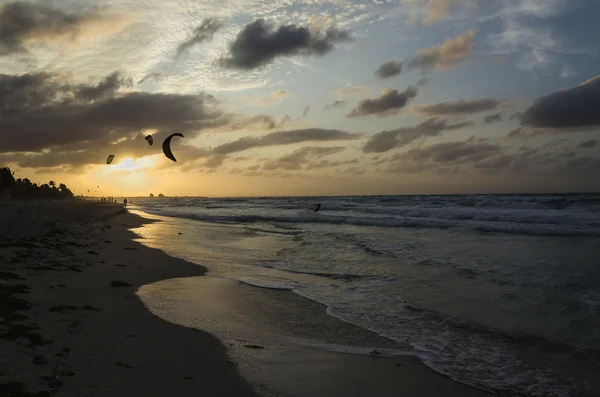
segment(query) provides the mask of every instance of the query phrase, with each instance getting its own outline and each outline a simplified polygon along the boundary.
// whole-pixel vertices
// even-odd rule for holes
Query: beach
[[[286,291],[271,291],[254,288],[229,279],[203,276],[206,269],[133,241],[139,237],[129,230],[152,226],[151,221],[130,213],[115,204],[74,201],[23,204],[16,202],[1,204],[0,273],[2,288],[2,304],[0,342],[0,396],[120,396],[208,395],[212,396],[247,395],[304,396],[314,395],[347,396],[371,395],[458,396],[481,396],[486,394],[433,372],[414,359],[386,353],[394,344],[374,333],[327,315],[323,306]],[[139,294],[164,294],[168,287],[161,287],[162,281],[192,284],[197,299],[195,309],[194,327],[180,325],[180,319],[157,315],[161,307],[147,308]],[[327,344],[335,341],[340,330],[348,336],[352,345],[364,348],[361,353],[337,351]],[[312,341],[312,346],[300,343],[299,339]]]

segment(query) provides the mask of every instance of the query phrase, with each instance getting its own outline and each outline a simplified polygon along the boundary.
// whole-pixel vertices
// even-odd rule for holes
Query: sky
[[[33,182],[59,181],[83,195],[144,196],[161,193],[170,196],[256,196],[580,192],[600,191],[600,49],[598,19],[600,2],[596,0],[376,0],[372,1],[312,0],[122,0],[0,1],[0,162]],[[171,146],[176,162],[169,159],[162,152],[163,139],[175,132]],[[109,154],[116,156],[111,164],[105,164]],[[152,134],[153,146],[143,138]]]

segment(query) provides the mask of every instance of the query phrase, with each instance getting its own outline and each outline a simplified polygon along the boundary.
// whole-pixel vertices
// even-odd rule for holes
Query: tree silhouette
[[[23,179],[19,178],[15,180],[14,174],[9,167],[2,167],[0,170],[0,192],[3,188],[7,188],[11,190],[11,196],[18,199],[23,198],[67,199],[73,197],[73,193],[66,185],[61,183],[57,189],[56,183],[51,180],[48,184],[44,184],[40,186],[34,183],[32,184],[28,177]]]

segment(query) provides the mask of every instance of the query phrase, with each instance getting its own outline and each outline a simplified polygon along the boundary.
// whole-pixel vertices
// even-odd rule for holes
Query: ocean
[[[130,198],[130,207],[148,214],[177,218],[186,222],[182,234],[166,230],[153,231],[154,236],[143,236],[149,244],[208,268],[209,274],[234,279],[260,288],[285,289],[325,305],[328,314],[372,331],[396,342],[399,351],[416,356],[429,368],[462,383],[500,395],[515,396],[600,396],[600,380],[596,374],[600,364],[600,194],[574,194],[566,195],[487,195],[243,198]],[[320,212],[312,212],[320,201]]]

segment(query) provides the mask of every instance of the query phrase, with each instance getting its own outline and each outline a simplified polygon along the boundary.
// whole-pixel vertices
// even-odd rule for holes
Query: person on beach
[[[124,207],[128,206],[127,205],[127,200],[125,197],[123,201]]]

